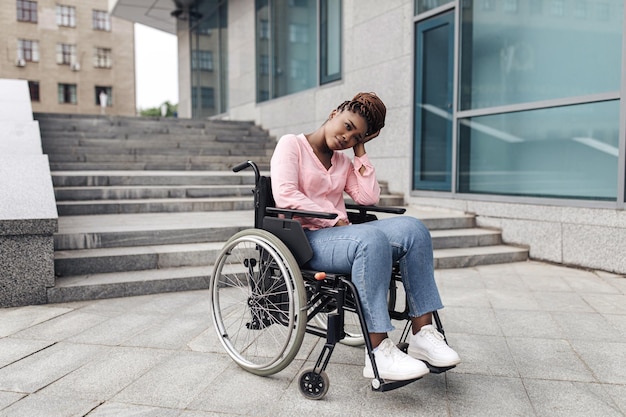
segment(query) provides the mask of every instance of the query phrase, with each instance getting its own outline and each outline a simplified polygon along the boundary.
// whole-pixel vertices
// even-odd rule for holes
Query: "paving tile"
[[[163,361],[138,378],[111,399],[115,402],[138,404],[165,408],[184,409],[193,401],[195,397],[210,386],[220,382],[215,380],[224,369],[234,364],[226,354],[204,354],[186,351],[188,352],[179,352]]]
[[[626,385],[626,340],[620,343],[600,341],[596,340],[591,341],[573,340],[571,342],[573,348],[591,370],[599,382]]]
[[[519,378],[450,373],[448,377],[448,405],[449,415],[453,417],[523,417],[536,416],[523,384]]]
[[[87,414],[98,405],[98,401],[92,401],[76,398],[50,396],[39,394],[31,394],[16,402],[10,406],[0,411],[0,416],[5,417],[32,417],[71,416],[83,416]]]
[[[50,346],[54,342],[46,341],[41,341],[27,340],[11,337],[8,337],[0,339],[0,368],[4,367],[25,357],[29,356],[38,351]]]
[[[445,321],[442,316],[442,324],[445,332],[464,333],[478,335],[493,335],[502,336],[502,331],[493,309],[485,308],[479,308],[454,306],[452,307],[444,308],[441,313],[441,317],[445,311]]]
[[[85,313],[79,310],[70,312],[53,318],[37,325],[29,327],[19,332],[15,333],[15,337],[31,339],[47,340],[57,342],[80,333],[101,323],[108,318],[101,315]]]
[[[444,304],[444,306],[449,307],[457,306],[466,307],[491,308],[491,306],[488,295],[489,290],[482,288],[445,287],[443,288],[439,288],[440,295]]]
[[[623,417],[624,413],[610,395],[604,384],[588,384],[575,382],[563,381],[530,380],[525,379],[524,383],[533,406],[539,416],[552,417],[587,417],[591,416],[614,417]]]
[[[571,381],[596,382],[594,376],[572,348],[568,341],[560,339],[518,338],[507,338],[507,343],[517,365],[520,375],[524,378],[549,379]]]
[[[27,393],[33,393],[79,368],[106,352],[106,348],[92,345],[75,345],[62,342],[53,345],[21,360],[0,369],[0,390]]]
[[[117,417],[121,416],[144,417],[176,417],[181,415],[180,410],[174,409],[168,409],[131,404],[127,404],[112,402],[108,402],[99,406],[89,414],[89,417]]]
[[[116,346],[125,342],[151,327],[158,325],[164,318],[164,316],[144,313],[140,314],[131,312],[126,314],[113,317],[101,323],[67,339],[67,341],[74,343],[87,343]]]
[[[602,334],[603,341],[610,341],[617,342],[626,340],[626,333],[621,332],[616,326],[617,320],[613,324],[608,316],[597,313],[586,313],[582,312],[576,313],[554,312],[550,314],[561,330],[560,334],[565,338],[569,340],[598,340],[598,334]],[[626,316],[613,316],[622,318],[625,326],[623,330],[626,330]]]
[[[25,396],[25,394],[9,392],[4,391],[0,391],[0,415],[2,412],[2,410],[21,399]]]
[[[608,314],[619,314],[626,315],[626,296],[619,294],[585,294],[581,296],[586,302],[598,312]]]
[[[48,395],[64,395],[73,398],[81,398],[102,401],[109,399],[114,395],[151,369],[173,353],[171,351],[143,348],[118,347],[109,348],[89,363],[49,385],[41,391]]]
[[[553,318],[551,313],[544,311],[526,311],[522,312],[514,310],[496,310],[495,315],[503,334],[510,337],[554,338],[559,339],[563,337],[563,333],[561,329]]]
[[[44,306],[29,306],[18,308],[14,308],[0,309],[0,337],[11,335],[29,327],[46,321],[58,316],[72,311],[71,308],[56,307],[53,305],[48,305]]]
[[[539,304],[541,310],[546,311],[556,311],[577,313],[580,312],[592,312],[596,311],[577,293],[573,292],[534,292],[533,296]]]
[[[491,376],[520,377],[515,360],[510,352],[505,339],[501,337],[481,335],[459,334],[453,334],[449,338],[455,342],[450,344],[457,352],[461,358],[461,363],[449,373],[470,374],[474,374]]]
[[[540,305],[533,295],[533,293],[513,290],[508,290],[487,289],[487,296],[492,307],[497,310],[501,309],[508,310],[537,311],[541,311]]]

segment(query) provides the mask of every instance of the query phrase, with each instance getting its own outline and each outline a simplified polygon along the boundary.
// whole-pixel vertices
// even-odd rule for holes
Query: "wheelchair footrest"
[[[440,367],[434,366],[428,363],[429,362],[423,362],[426,364],[430,371],[430,373],[436,374],[440,374],[441,373],[446,372],[456,367],[456,365],[454,365],[446,367]]]
[[[397,381],[389,381],[374,379],[371,382],[372,390],[382,392],[390,391],[404,386],[414,382],[422,378],[423,377],[413,379]]]

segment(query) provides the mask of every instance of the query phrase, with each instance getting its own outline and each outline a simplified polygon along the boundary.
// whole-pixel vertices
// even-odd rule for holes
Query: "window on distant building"
[[[95,86],[95,104],[100,107],[100,96],[101,92],[104,92],[107,96],[107,107],[111,107],[112,105],[112,97],[113,99],[112,91],[112,87],[110,86]]]
[[[94,50],[94,67],[99,68],[112,68],[112,50],[108,48],[104,48],[96,47]]]
[[[58,5],[56,7],[56,22],[58,26],[71,27],[76,27],[76,9],[74,6]]]
[[[76,45],[69,44],[57,43],[56,52],[56,63],[63,65],[69,65],[77,62]]]
[[[342,4],[341,0],[291,0],[287,2],[283,0],[256,0],[256,53],[258,66],[256,70],[257,80],[257,101],[265,101],[269,91],[269,100],[308,89],[341,78],[341,53],[342,49],[341,28],[341,14]]]
[[[70,84],[58,83],[58,102],[61,104],[77,104],[77,84]]]
[[[214,67],[213,59],[213,55],[212,51],[206,50],[192,50],[192,70],[213,71]]]
[[[17,21],[37,23],[38,19],[37,14],[37,2],[35,1],[21,0],[17,0]]]
[[[214,88],[210,87],[193,87],[192,92],[192,105],[194,108],[197,107],[199,101],[202,108],[206,109],[215,108],[215,92]]]
[[[92,13],[93,30],[111,31],[111,22],[110,15],[106,11],[98,10],[93,10]]]
[[[38,41],[33,40],[19,39],[18,42],[18,48],[17,53],[19,59],[23,59],[24,61],[39,62],[39,47]]]
[[[30,94],[31,101],[39,102],[40,100],[40,88],[39,81],[28,81],[28,85]]]

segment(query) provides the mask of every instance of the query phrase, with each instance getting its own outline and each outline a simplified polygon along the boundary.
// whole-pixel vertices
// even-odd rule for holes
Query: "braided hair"
[[[354,96],[352,100],[345,101],[337,107],[337,111],[341,112],[347,109],[362,116],[367,121],[367,129],[366,136],[378,131],[383,128],[385,124],[386,108],[381,99],[374,92],[361,92]]]

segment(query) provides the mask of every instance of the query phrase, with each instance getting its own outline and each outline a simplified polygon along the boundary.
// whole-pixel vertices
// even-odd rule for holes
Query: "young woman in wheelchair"
[[[278,142],[271,161],[272,190],[277,207],[321,212],[336,213],[336,219],[299,218],[313,251],[313,257],[306,266],[312,269],[337,273],[348,273],[359,294],[379,374],[383,379],[406,380],[418,378],[428,373],[429,369],[423,361],[437,367],[451,367],[461,362],[458,354],[448,346],[443,337],[432,324],[432,313],[443,307],[434,277],[432,244],[430,234],[422,222],[410,216],[400,216],[359,224],[349,223],[344,200],[344,190],[357,204],[370,205],[378,203],[380,192],[374,169],[365,150],[365,144],[378,136],[385,123],[386,107],[375,93],[359,93],[351,100],[345,101],[330,113],[328,120],[311,134],[286,134]],[[389,317],[387,297],[394,262],[399,262],[403,284],[406,292],[412,331],[409,337],[408,355],[401,351],[387,336],[394,328]],[[362,376],[373,379],[374,373],[367,351]],[[343,151],[351,148],[354,154],[353,160]]]

